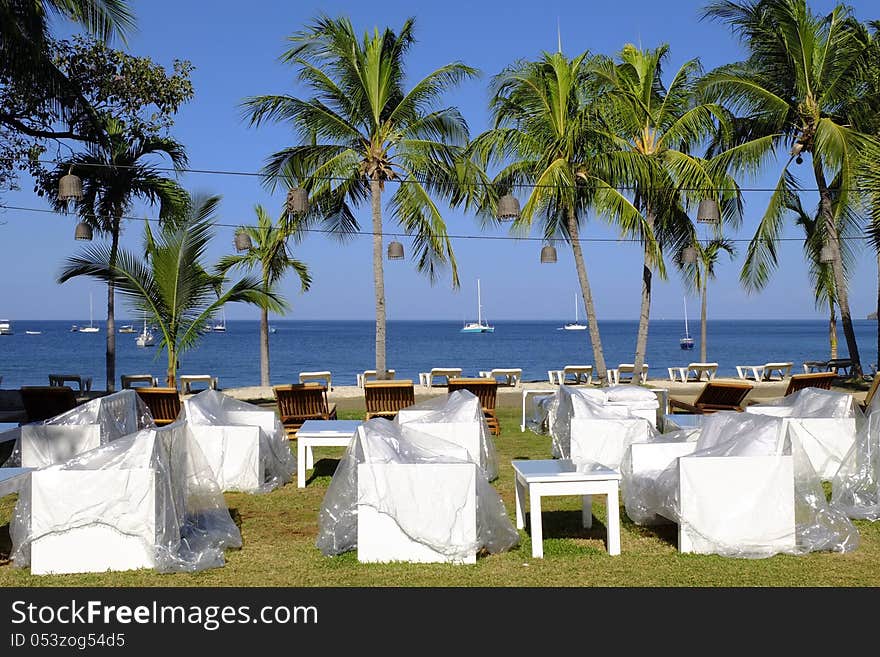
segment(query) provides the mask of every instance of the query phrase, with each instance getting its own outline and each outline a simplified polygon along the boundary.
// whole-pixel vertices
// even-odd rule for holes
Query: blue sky
[[[294,135],[283,124],[251,128],[241,119],[239,104],[246,96],[268,93],[308,94],[296,83],[293,70],[277,61],[287,38],[320,12],[348,15],[358,30],[389,26],[396,29],[408,15],[416,17],[416,39],[407,68],[412,81],[455,59],[482,70],[482,77],[464,84],[447,97],[462,110],[474,135],[488,127],[488,79],[514,60],[556,48],[558,19],[564,51],[571,56],[584,50],[612,55],[629,42],[652,48],[663,42],[671,46],[670,73],[686,60],[698,56],[706,70],[741,57],[741,49],[723,26],[698,20],[701,2],[636,0],[624,2],[458,2],[423,3],[389,0],[380,4],[331,1],[283,3],[268,0],[196,2],[133,1],[139,28],[129,40],[128,50],[170,67],[174,58],[191,60],[196,97],[179,112],[172,134],[186,145],[192,169],[257,172],[268,154],[293,143]],[[484,314],[489,319],[571,319],[577,280],[570,250],[561,247],[556,265],[539,264],[540,244],[534,241],[455,239],[453,243],[462,282],[461,290],[452,290],[448,274],[432,286],[408,260],[385,261],[388,319],[472,319],[476,312],[476,279],[481,279]],[[105,292],[101,284],[83,279],[59,285],[54,282],[63,259],[80,248],[73,238],[73,217],[0,209],[0,250],[6,283],[0,292],[0,317],[14,319],[81,319],[87,317],[90,291],[95,297],[96,318],[104,316]],[[745,193],[746,211],[742,228],[727,235],[740,241],[737,259],[721,264],[709,292],[710,318],[825,318],[827,311],[815,309],[800,242],[782,243],[779,270],[764,292],[749,295],[740,287],[738,275],[746,245],[766,204],[767,193],[753,190]],[[374,315],[370,239],[363,236],[343,245],[315,233],[294,247],[296,256],[310,265],[313,289],[302,295],[292,277],[281,286],[293,305],[289,319],[371,319]],[[602,240],[583,245],[599,319],[636,319],[639,308],[641,254],[637,244]],[[222,195],[221,223],[252,223],[257,202],[277,211],[283,205],[282,193],[269,194],[254,176],[188,174],[181,180],[188,189]],[[876,304],[876,259],[864,248],[852,276],[851,305],[854,318],[863,318]],[[668,281],[655,282],[652,319],[680,319],[685,286],[674,271]],[[451,235],[479,235],[477,219],[459,211],[445,213]],[[21,191],[4,195],[4,204],[45,209],[45,201],[32,194],[30,180],[22,179]],[[215,259],[232,249],[233,227],[220,227],[209,255]],[[583,237],[614,240],[618,235],[599,218],[591,217]],[[861,20],[880,17],[874,0],[851,2]],[[772,185],[780,169],[778,164],[744,186],[764,188]],[[227,309],[227,319],[257,318],[256,309],[235,304]],[[137,223],[123,234],[123,246],[137,248],[142,231]],[[824,12],[835,4],[827,0],[812,0],[813,9]],[[689,317],[698,316],[698,298],[689,296]],[[369,226],[369,205],[357,211],[363,226]],[[135,216],[155,216],[155,210],[138,206]],[[499,227],[484,234],[502,236],[507,232]],[[129,315],[123,303],[117,315]],[[784,235],[798,237],[792,226]]]

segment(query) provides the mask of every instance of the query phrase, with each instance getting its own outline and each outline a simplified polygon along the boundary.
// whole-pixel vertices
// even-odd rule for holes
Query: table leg
[[[524,432],[526,427],[526,393],[524,390],[522,398],[522,411],[521,428],[521,432]]]
[[[297,443],[297,485],[300,489],[305,487],[306,473],[306,459],[305,446],[302,440],[298,438]]]
[[[592,527],[592,495],[584,495],[582,505],[582,526],[588,529]]]
[[[620,554],[621,550],[620,545],[620,532],[619,501],[618,486],[615,481],[613,488],[609,492],[607,496],[607,539],[609,555],[615,556]]]
[[[536,493],[530,485],[529,498],[530,496],[530,519],[532,547],[532,558],[543,558],[543,544],[542,527],[541,504],[541,497],[540,493]]]
[[[515,477],[515,496],[516,518],[516,525],[517,529],[523,529],[525,525],[524,521],[525,505],[525,493],[526,493],[524,484]]]
[[[307,469],[314,469],[314,458],[313,449],[310,445],[306,449],[307,457],[307,461],[306,465]]]

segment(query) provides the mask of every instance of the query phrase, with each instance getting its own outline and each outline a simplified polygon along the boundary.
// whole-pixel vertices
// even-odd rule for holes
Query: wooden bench
[[[414,385],[412,380],[407,379],[403,380],[364,381],[364,395],[366,411],[365,417],[368,420],[374,417],[383,417],[389,419],[393,419],[401,409],[415,404],[414,391]]]
[[[305,383],[273,386],[273,391],[278,407],[279,416],[288,438],[295,438],[298,430],[306,420],[335,420],[337,416],[335,403],[329,403],[326,386],[312,382]]]

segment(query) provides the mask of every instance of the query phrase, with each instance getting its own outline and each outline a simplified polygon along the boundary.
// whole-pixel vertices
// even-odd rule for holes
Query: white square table
[[[306,420],[296,432],[297,450],[297,485],[300,489],[305,487],[306,477],[306,470],[313,468],[313,455],[312,448],[321,446],[340,447],[347,447],[362,421],[358,420]]]
[[[579,495],[583,497],[582,514],[583,527],[588,528],[592,526],[592,495],[605,495],[607,499],[607,542],[609,555],[620,555],[619,488],[621,473],[597,464],[576,466],[570,459],[552,459],[548,460],[515,460],[511,462],[515,472],[516,522],[519,529],[524,528],[525,504],[526,492],[530,500],[532,558],[543,558],[543,540],[541,506],[541,498],[546,496]]]
[[[192,383],[205,383],[210,389],[217,390],[218,388],[218,377],[210,375],[180,375],[178,378],[184,394],[192,394]]]

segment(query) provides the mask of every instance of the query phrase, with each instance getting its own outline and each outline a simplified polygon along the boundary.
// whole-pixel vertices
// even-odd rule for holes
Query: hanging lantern
[[[697,223],[710,223],[715,224],[720,223],[721,219],[720,214],[720,210],[717,202],[713,199],[705,199],[700,202],[697,214]]]
[[[829,245],[825,245],[821,248],[820,255],[820,263],[831,263],[835,260],[834,255],[833,248]]]
[[[695,264],[698,258],[698,254],[696,248],[692,246],[688,246],[682,250],[681,255],[681,259],[682,263],[687,264]]]
[[[65,201],[72,199],[80,199],[83,197],[82,182],[80,178],[72,173],[72,167],[70,167],[68,174],[60,178],[58,190],[58,200]]]
[[[244,230],[240,229],[236,232],[234,242],[236,251],[241,252],[247,251],[254,247],[251,239]]]
[[[510,194],[506,194],[500,198],[498,203],[497,218],[501,221],[511,221],[517,219],[520,214],[520,205],[517,198]]]
[[[75,239],[83,241],[91,241],[93,238],[93,231],[91,226],[83,222],[79,222],[76,226],[75,231]]]
[[[294,188],[288,191],[286,203],[287,213],[291,215],[303,215],[307,213],[309,209],[309,202],[307,190],[300,188]]]
[[[404,249],[401,243],[396,241],[392,241],[388,246],[387,253],[387,258],[391,260],[404,259]]]
[[[546,245],[541,249],[540,256],[540,262],[544,264],[557,262],[557,253],[555,247],[551,245]]]

